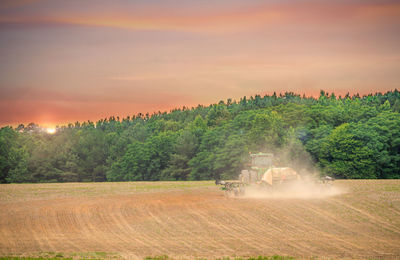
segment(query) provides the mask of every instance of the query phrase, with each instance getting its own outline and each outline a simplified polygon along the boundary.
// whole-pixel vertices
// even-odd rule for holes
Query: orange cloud
[[[157,11],[150,11],[143,13],[139,13],[131,10],[128,12],[124,10],[114,11],[105,11],[101,14],[98,13],[94,14],[88,10],[82,14],[63,13],[39,16],[4,16],[0,18],[0,23],[35,24],[58,24],[92,26],[120,28],[138,30],[171,30],[194,31],[234,31],[257,27],[274,26],[278,24],[294,23],[299,22],[325,23],[338,22],[348,22],[349,19],[361,20],[365,22],[372,18],[377,19],[389,19],[393,18],[398,19],[400,12],[400,2],[395,2],[384,4],[347,4],[303,2],[299,3],[267,4],[245,8],[240,10],[228,10],[217,12],[206,13],[202,12],[181,13],[168,15],[169,10]]]
[[[213,103],[225,98],[239,98],[245,95],[290,91],[315,95],[322,89],[344,95],[348,90],[362,94],[399,88],[399,37],[397,33],[400,21],[400,1],[349,0],[345,1],[290,1],[280,0],[270,4],[253,5],[245,0],[241,9],[230,4],[214,9],[179,8],[163,5],[165,9],[156,9],[148,4],[145,10],[132,9],[132,5],[125,5],[126,9],[114,5],[106,10],[98,6],[80,8],[68,1],[48,1],[44,4],[30,5],[33,1],[4,2],[0,2],[0,28],[2,35],[0,53],[4,61],[1,68],[0,97],[0,124],[23,122],[56,123],[90,119],[94,120],[112,115],[123,116],[140,112],[149,112],[183,106]],[[201,34],[164,33],[159,31],[200,32]],[[15,24],[19,24],[23,30],[15,29]],[[55,31],[53,26],[65,26],[69,28],[58,27]],[[151,33],[137,31],[155,30]],[[127,30],[112,30],[119,27]],[[66,9],[61,6],[68,2]]]

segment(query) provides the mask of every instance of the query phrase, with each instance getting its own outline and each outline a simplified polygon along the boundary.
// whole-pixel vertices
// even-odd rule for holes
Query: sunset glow
[[[122,117],[139,113],[162,111],[184,106],[206,105],[230,98],[239,99],[244,96],[271,94],[289,91],[316,97],[321,89],[341,95],[357,93],[364,94],[400,89],[400,2],[395,0],[301,1],[278,0],[266,1],[255,0],[177,1],[170,0],[156,1],[73,1],[9,0],[0,2],[0,55],[2,59],[0,66],[0,125],[35,122],[39,124],[48,123],[54,125],[77,121],[96,120],[114,115]]]
[[[54,128],[47,128],[46,131],[48,134],[52,134],[56,133],[56,129]]]

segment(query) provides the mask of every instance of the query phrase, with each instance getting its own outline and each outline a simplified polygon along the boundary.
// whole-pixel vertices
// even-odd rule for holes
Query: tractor
[[[238,180],[234,181],[216,181],[216,184],[223,185],[223,189],[228,197],[244,195],[246,187],[251,185],[263,190],[272,190],[279,189],[284,186],[296,182],[300,182],[302,179],[300,175],[293,169],[289,167],[273,167],[272,163],[273,159],[273,154],[269,153],[258,153],[254,154],[250,154],[251,162],[248,168],[241,171]],[[333,181],[330,177],[323,179],[323,183]]]

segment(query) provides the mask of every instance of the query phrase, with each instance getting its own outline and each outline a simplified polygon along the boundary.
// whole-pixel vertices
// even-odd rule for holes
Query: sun
[[[56,131],[56,129],[54,128],[46,128],[46,132],[49,134],[54,134]]]

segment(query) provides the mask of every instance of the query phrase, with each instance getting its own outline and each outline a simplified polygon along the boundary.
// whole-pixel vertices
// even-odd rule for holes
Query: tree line
[[[308,97],[292,93],[245,97],[238,101],[230,99],[212,105],[178,109],[150,114],[139,114],[124,118],[112,117],[94,122],[78,122],[57,128],[56,134],[49,134],[33,123],[15,128],[7,126],[0,129],[0,183],[44,182],[135,181],[234,179],[249,160],[249,152],[270,152],[275,154],[274,165],[279,166],[290,166],[301,172],[316,172],[340,178],[400,178],[400,93],[396,90],[381,94],[337,96],[321,91],[319,98]]]

